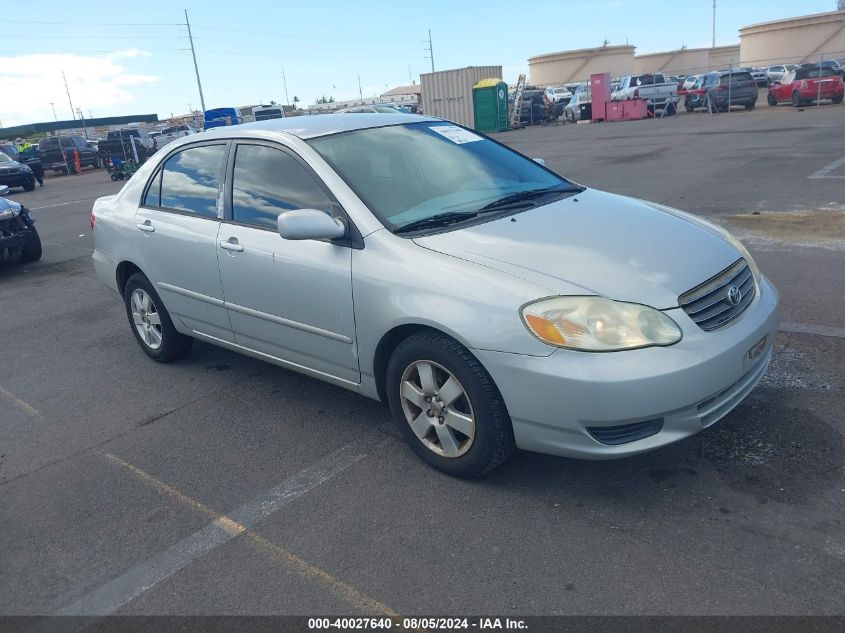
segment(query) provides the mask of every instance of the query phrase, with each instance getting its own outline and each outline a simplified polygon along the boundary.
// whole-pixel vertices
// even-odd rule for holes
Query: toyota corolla
[[[91,216],[95,245],[93,259],[99,278],[123,298],[130,329],[144,353],[161,363],[186,355],[195,339],[268,361],[386,402],[412,449],[430,465],[456,476],[480,475],[504,461],[516,448],[586,459],[616,458],[649,451],[700,432],[727,414],[747,396],[766,372],[779,323],[778,294],[740,242],[718,226],[673,208],[586,188],[491,139],[449,122],[420,116],[342,114],[281,119],[223,128],[175,141],[146,162],[118,194],[97,200]]]

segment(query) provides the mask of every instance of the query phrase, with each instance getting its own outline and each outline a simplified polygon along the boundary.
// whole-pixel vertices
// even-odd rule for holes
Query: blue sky
[[[134,3],[94,0],[44,0],[36,3],[8,2],[3,9],[5,52],[0,54],[0,79],[5,99],[0,100],[0,121],[4,126],[52,118],[51,101],[60,120],[71,117],[62,77],[65,71],[75,108],[99,116],[154,112],[165,118],[200,106],[182,9],[189,9],[207,108],[286,100],[281,74],[284,67],[290,100],[295,94],[307,105],[323,94],[340,99],[358,97],[358,74],[365,96],[378,94],[431,70],[424,43],[431,28],[437,70],[472,65],[503,65],[506,80],[513,81],[520,71],[527,71],[527,58],[539,54],[601,45],[606,38],[612,44],[634,43],[640,53],[710,45],[712,0],[675,0],[647,3],[642,0],[534,0],[529,2],[438,0],[323,0],[296,2],[189,0],[178,3],[155,0]],[[738,43],[738,28],[749,24],[798,15],[835,10],[836,0],[717,0],[717,45]],[[520,18],[513,18],[512,8],[519,7]]]

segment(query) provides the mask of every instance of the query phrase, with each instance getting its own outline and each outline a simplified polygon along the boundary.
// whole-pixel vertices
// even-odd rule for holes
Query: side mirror
[[[10,189],[7,185],[0,185],[0,196],[4,196],[8,194]]]
[[[533,158],[532,160],[540,165],[545,167],[545,160],[542,158]]]
[[[346,226],[341,219],[332,217],[326,212],[313,209],[299,209],[285,212],[279,215],[277,220],[278,232],[284,239],[293,240],[316,240],[340,238],[346,234]]]

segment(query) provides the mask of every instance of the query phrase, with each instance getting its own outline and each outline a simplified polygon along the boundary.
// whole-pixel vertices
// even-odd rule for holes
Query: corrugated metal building
[[[423,114],[447,119],[468,127],[474,127],[473,86],[483,79],[502,79],[502,66],[480,66],[440,71],[421,75],[422,97]]]

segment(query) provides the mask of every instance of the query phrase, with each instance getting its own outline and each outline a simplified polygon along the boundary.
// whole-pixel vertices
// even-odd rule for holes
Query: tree
[[[325,104],[334,103],[334,100],[335,101],[333,96],[329,96],[328,99],[324,94],[323,96],[317,99],[316,100],[316,104]]]

